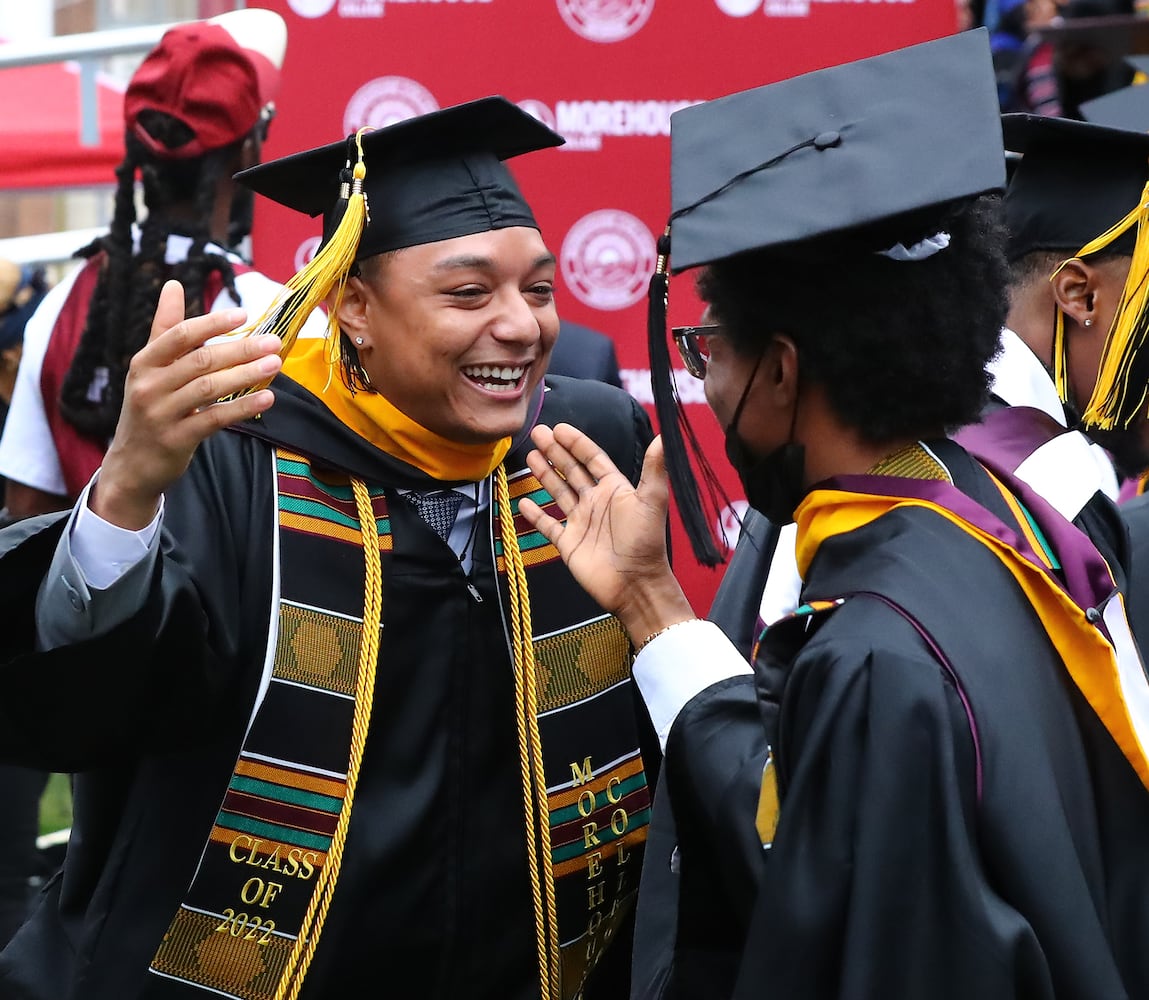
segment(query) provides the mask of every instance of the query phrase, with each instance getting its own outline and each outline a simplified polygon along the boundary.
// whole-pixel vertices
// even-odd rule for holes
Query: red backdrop
[[[278,113],[266,152],[268,158],[336,141],[363,125],[378,125],[493,93],[518,102],[568,138],[566,146],[517,158],[512,166],[559,261],[559,314],[613,336],[628,390],[649,408],[651,399],[645,340],[645,293],[655,256],[655,240],[669,213],[669,114],[681,106],[954,32],[955,0],[258,0],[286,17],[290,33]],[[258,207],[253,251],[259,267],[282,280],[304,262],[318,232],[315,222],[268,203]],[[701,394],[701,383],[680,374],[690,416],[736,507],[744,507],[740,486],[722,456],[722,436]],[[675,566],[699,614],[706,612],[722,572],[696,565],[674,515]],[[688,273],[671,281],[670,323],[696,322],[700,311]],[[732,543],[738,527],[727,513]]]

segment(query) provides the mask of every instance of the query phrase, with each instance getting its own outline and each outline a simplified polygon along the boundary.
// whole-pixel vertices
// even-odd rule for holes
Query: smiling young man
[[[14,525],[0,563],[0,581],[22,626],[6,637],[0,757],[76,771],[77,814],[64,875],[0,962],[0,990],[6,998],[331,997],[371,992],[500,1000],[627,996],[628,931],[650,804],[625,631],[575,585],[554,549],[516,517],[520,497],[550,503],[525,465],[526,434],[537,419],[576,421],[596,435],[635,478],[651,430],[643,410],[620,388],[544,375],[559,326],[554,299],[555,260],[503,159],[561,143],[560,137],[502,98],[485,98],[282,159],[239,176],[258,192],[324,220],[325,247],[245,337],[223,337],[242,317],[226,312],[184,322],[179,285],[165,287],[148,346],[133,359],[121,421],[103,466],[69,518]],[[324,296],[333,322],[327,338],[294,338],[303,316]],[[19,581],[43,569],[60,537],[37,607]],[[29,702],[51,708],[24,725]]]

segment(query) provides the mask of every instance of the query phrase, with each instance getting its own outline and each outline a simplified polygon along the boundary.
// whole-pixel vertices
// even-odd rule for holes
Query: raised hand
[[[179,282],[168,281],[161,292],[148,342],[131,360],[125,384],[124,399],[117,427],[88,502],[92,510],[104,519],[125,529],[140,530],[152,520],[163,492],[185,471],[199,443],[217,431],[268,410],[275,398],[269,389],[221,402],[217,402],[280,371],[280,338],[273,336],[211,340],[238,327],[247,316],[242,309],[223,310],[184,320],[184,294]]]
[[[553,429],[542,424],[532,430],[532,439],[537,449],[528,455],[528,466],[565,514],[565,525],[525,498],[520,504],[520,514],[553,544],[577,581],[604,608],[616,615],[636,642],[667,625],[694,616],[668,562],[666,543],[668,488],[660,437],[648,447],[638,487],[634,487],[593,440],[569,424],[557,424]]]

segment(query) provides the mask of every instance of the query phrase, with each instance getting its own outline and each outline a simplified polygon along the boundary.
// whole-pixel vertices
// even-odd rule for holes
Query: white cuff
[[[98,470],[80,495],[71,527],[70,544],[73,558],[89,588],[96,590],[106,590],[130,569],[144,559],[158,530],[164,507],[162,496],[156,515],[148,526],[138,531],[123,529],[103,519],[88,508],[88,495],[99,474]]]

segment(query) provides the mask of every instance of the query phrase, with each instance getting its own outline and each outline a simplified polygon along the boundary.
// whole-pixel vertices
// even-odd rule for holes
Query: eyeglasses
[[[674,327],[671,332],[686,369],[694,378],[705,379],[710,355],[709,338],[722,335],[722,327],[716,324],[695,326]]]

